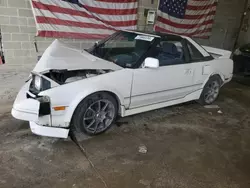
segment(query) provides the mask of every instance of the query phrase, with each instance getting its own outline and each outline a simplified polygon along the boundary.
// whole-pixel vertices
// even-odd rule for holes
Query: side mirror
[[[146,57],[144,64],[144,68],[151,68],[155,69],[159,67],[159,60],[155,58],[148,57],[147,59]]]

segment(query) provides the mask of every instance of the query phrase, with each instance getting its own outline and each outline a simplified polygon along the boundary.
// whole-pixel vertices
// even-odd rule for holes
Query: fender
[[[120,108],[126,104],[124,96],[118,92],[118,91],[114,89],[110,90],[107,90],[107,88],[97,88],[99,89],[95,88],[97,89],[88,90],[87,92],[82,92],[78,94],[75,98],[70,104],[67,110],[65,115],[64,122],[69,125],[69,124],[71,121],[73,115],[77,107],[82,100],[83,100],[88,96],[97,92],[109,92],[115,95],[119,103],[119,108]]]

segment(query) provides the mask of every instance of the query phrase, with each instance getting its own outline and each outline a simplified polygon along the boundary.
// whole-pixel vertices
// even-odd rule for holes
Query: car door
[[[161,63],[160,54],[161,52],[158,53],[153,57],[159,59],[160,63],[160,67],[155,69],[149,68],[139,68],[133,70],[133,81],[131,95],[131,102],[130,107],[131,109],[140,107],[169,101],[182,98],[191,93],[195,90],[193,83],[194,69],[193,65],[187,62],[187,49],[181,41],[167,41],[163,40],[160,42],[174,43],[177,47],[177,44],[182,57],[180,57],[181,61],[179,61],[176,65],[176,61],[168,64]],[[159,51],[164,51],[162,44],[161,47],[158,46]]]

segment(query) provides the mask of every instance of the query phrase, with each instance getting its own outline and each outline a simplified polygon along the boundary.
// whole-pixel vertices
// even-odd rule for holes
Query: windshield
[[[104,42],[99,43],[101,44],[96,44],[94,48],[90,51],[90,53],[98,57],[112,62],[124,68],[132,68],[138,61],[147,51],[154,40],[154,36],[151,36],[129,32],[120,31],[122,32],[118,32],[112,36],[107,40]]]

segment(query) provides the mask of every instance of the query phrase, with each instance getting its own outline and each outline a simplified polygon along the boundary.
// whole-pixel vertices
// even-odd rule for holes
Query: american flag
[[[137,28],[137,12],[138,4],[137,0],[31,0],[32,8],[36,23],[37,29],[37,36],[45,37],[66,38],[95,39],[99,39],[104,38],[112,33],[116,30],[121,30],[125,29],[134,30]]]
[[[160,0],[157,14],[158,14],[157,20],[155,26],[155,30],[157,31],[170,33],[184,35],[192,37],[207,38],[211,35],[212,27],[214,21],[215,13],[216,15],[217,0]]]

